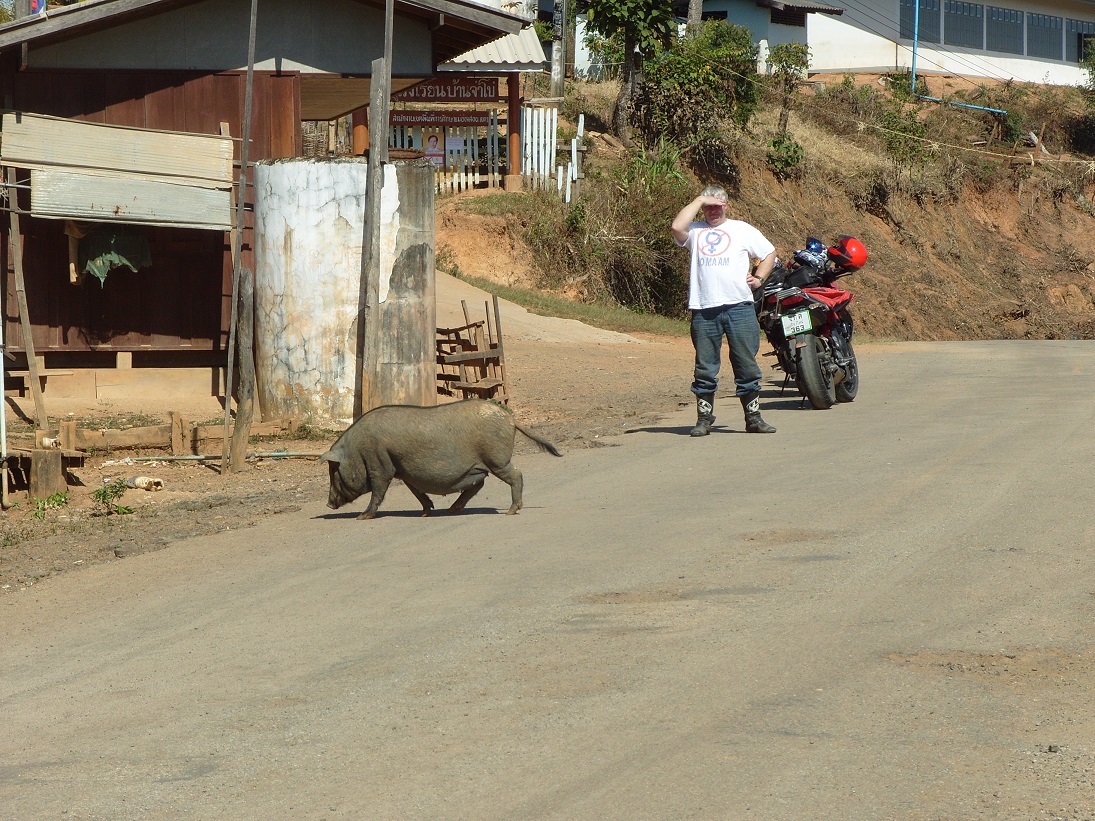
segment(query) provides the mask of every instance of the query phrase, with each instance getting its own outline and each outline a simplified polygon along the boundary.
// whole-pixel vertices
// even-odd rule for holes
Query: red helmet
[[[846,236],[841,236],[835,246],[828,248],[827,252],[830,259],[845,269],[851,271],[857,270],[867,262],[868,253],[864,245],[854,237]]]

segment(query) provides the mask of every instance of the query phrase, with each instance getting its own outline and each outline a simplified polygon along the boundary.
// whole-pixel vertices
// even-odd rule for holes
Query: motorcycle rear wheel
[[[800,390],[810,402],[814,409],[829,409],[836,401],[836,391],[830,370],[824,365],[830,360],[824,341],[814,334],[810,334],[804,346],[796,349],[796,382]]]
[[[842,353],[847,356],[847,362],[844,368],[845,374],[844,379],[836,385],[836,401],[843,403],[852,402],[857,396],[859,384],[858,366],[855,354],[850,339],[842,339],[840,343],[843,349]],[[834,331],[834,344],[836,335]]]

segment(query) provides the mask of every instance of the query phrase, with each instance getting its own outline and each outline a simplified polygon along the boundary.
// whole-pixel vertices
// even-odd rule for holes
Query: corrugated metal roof
[[[797,10],[835,15],[842,15],[846,9],[822,3],[812,0],[757,0],[757,5],[771,8],[778,11],[791,10]]]
[[[50,8],[45,13],[24,16],[0,25],[0,50],[24,43],[31,45],[60,41],[86,31],[99,30],[181,6],[200,4],[200,0],[84,0],[74,5]],[[472,0],[394,0],[395,14],[431,18],[436,36],[446,35],[456,46],[443,49],[441,54],[446,55],[498,33],[517,33],[527,22],[527,17]],[[356,0],[365,5],[376,5],[376,0]],[[259,21],[267,18],[267,13],[260,8]],[[219,13],[214,4],[205,3],[215,13]],[[283,6],[291,11],[293,3],[288,3]]]
[[[481,71],[504,72],[539,71],[544,69],[547,59],[538,36],[533,27],[529,26],[514,34],[509,34],[457,56],[451,60],[438,65],[438,71]]]

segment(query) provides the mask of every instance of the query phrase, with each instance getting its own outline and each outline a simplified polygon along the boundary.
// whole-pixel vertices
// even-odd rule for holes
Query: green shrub
[[[1095,155],[1095,108],[1091,113],[1072,118],[1066,123],[1066,131],[1070,144],[1075,151],[1090,155]]]
[[[52,494],[48,497],[44,499],[34,499],[35,509],[32,518],[40,520],[44,519],[48,510],[60,508],[68,504],[69,500],[69,493],[65,491]]]
[[[130,514],[134,512],[134,508],[118,505],[117,501],[125,494],[127,487],[125,479],[117,479],[104,485],[93,493],[92,498],[98,504],[97,515]]]
[[[605,37],[587,28],[584,39],[584,43],[590,54],[593,61],[602,65],[605,75],[615,77],[619,75],[619,68],[623,65],[624,45],[622,32],[616,32],[611,36]]]
[[[748,29],[721,21],[707,21],[695,37],[678,38],[672,46],[645,64],[643,80],[635,94],[631,120],[646,146],[651,147],[664,140],[680,146],[696,169],[707,172],[734,167],[727,131],[732,127],[745,128],[760,105],[760,91],[755,68],[757,52]]]
[[[911,71],[902,71],[884,74],[883,77],[887,82],[887,86],[895,99],[903,101],[910,101],[914,99],[914,95]]]
[[[781,179],[789,179],[798,173],[804,154],[803,148],[786,132],[781,132],[768,143],[767,161],[769,166],[775,175]]]
[[[674,317],[682,315],[687,278],[687,259],[674,242],[668,228],[680,207],[694,195],[693,184],[679,167],[680,149],[666,140],[655,148],[635,148],[604,176],[590,175],[584,183],[582,196],[568,208],[552,194],[535,195],[536,207],[524,213],[518,223],[524,226],[526,240],[535,253],[544,288],[579,290],[586,300],[614,303],[633,311]]]
[[[873,122],[879,117],[883,106],[883,93],[876,85],[866,84],[856,86],[854,75],[845,75],[840,85],[828,87],[818,92],[811,104],[803,107],[802,112],[803,116],[837,135],[849,135],[858,133],[858,122]]]
[[[921,162],[925,154],[925,145],[923,140],[926,135],[926,127],[917,119],[915,110],[906,112],[901,106],[891,106],[883,111],[879,119],[881,128],[880,133],[886,151],[899,166],[907,167]]]

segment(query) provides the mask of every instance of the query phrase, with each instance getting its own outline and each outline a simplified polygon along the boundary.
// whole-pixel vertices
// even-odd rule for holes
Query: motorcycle
[[[808,238],[807,247],[795,252],[789,264],[778,263],[755,296],[755,306],[759,323],[777,359],[777,367],[785,372],[784,389],[791,379],[814,409],[827,409],[837,402],[852,402],[859,390],[859,370],[852,342],[853,322],[849,307],[856,295],[835,285],[835,281],[858,270],[867,261],[867,250],[856,238],[843,236],[830,248],[813,237]]]

